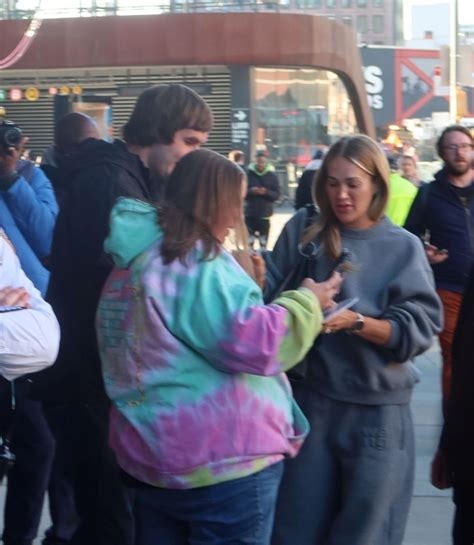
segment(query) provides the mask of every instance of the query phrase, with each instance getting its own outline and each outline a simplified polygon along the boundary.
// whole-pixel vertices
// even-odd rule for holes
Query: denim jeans
[[[206,487],[183,490],[172,490],[147,486],[134,489],[135,545],[267,545],[270,541],[277,493],[284,465],[280,462],[249,476]]]

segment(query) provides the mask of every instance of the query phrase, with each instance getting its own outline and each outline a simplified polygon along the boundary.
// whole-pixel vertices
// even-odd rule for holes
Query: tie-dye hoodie
[[[271,305],[264,305],[261,290],[226,250],[211,260],[203,261],[200,243],[190,252],[184,265],[179,259],[164,265],[160,252],[162,234],[154,207],[136,200],[120,199],[112,211],[110,235],[104,246],[115,262],[115,267],[104,287],[97,314],[97,331],[106,390],[113,403],[110,427],[110,442],[124,471],[140,481],[163,488],[195,488],[247,476],[298,452],[310,426],[294,401],[284,371],[300,360],[311,346],[321,327],[322,317],[318,301],[307,289],[285,292]]]

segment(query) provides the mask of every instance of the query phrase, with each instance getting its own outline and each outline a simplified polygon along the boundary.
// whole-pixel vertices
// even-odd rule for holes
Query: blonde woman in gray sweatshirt
[[[348,261],[339,299],[359,298],[354,306],[327,320],[323,332],[312,349],[305,379],[293,384],[295,397],[311,424],[311,432],[297,458],[287,461],[279,498],[272,544],[280,545],[398,545],[402,543],[412,492],[414,473],[414,448],[413,427],[409,403],[418,374],[412,360],[427,349],[442,326],[441,304],[434,289],[432,274],[420,240],[405,230],[392,224],[384,215],[389,191],[389,168],[384,153],[374,141],[366,136],[344,137],[332,146],[325,158],[313,187],[313,194],[320,210],[315,223],[307,227],[307,212],[303,209],[292,218],[283,231],[268,262],[267,290],[270,295],[296,263],[299,254],[298,243],[314,243],[316,257],[312,265],[312,276],[318,283],[329,276],[344,255]]]

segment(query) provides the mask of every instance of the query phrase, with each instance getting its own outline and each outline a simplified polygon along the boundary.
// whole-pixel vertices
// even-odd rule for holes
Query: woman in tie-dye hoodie
[[[320,285],[306,279],[300,289],[283,293],[272,304],[264,305],[260,287],[222,245],[230,229],[235,229],[237,243],[241,246],[245,241],[242,204],[247,182],[240,168],[216,153],[198,149],[180,160],[167,184],[161,209],[136,200],[120,199],[112,212],[110,237],[104,242],[116,265],[103,290],[97,316],[97,330],[106,390],[113,403],[110,424],[110,441],[124,475],[126,485],[135,489],[136,545],[201,544],[268,544],[283,457],[296,455],[308,431],[308,423],[294,401],[284,371],[299,361],[313,343],[322,323],[321,306],[327,306],[341,282],[337,275]]]

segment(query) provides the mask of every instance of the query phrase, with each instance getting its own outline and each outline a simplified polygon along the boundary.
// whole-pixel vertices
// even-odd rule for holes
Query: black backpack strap
[[[305,205],[305,209],[307,214],[307,217],[305,223],[305,228],[312,224],[316,219],[319,214],[319,209],[312,203]]]

